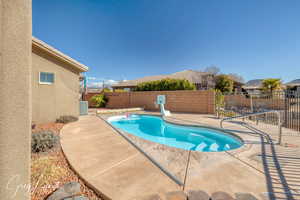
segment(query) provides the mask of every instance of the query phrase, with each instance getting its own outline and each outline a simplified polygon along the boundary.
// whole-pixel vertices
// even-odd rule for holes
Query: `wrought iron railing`
[[[273,110],[280,111],[280,115],[282,122],[283,127],[295,130],[300,133],[300,92],[294,91],[277,91],[270,93],[263,92],[255,93],[238,93],[226,94],[222,96],[223,97],[218,96],[218,102],[216,102],[216,112],[219,117],[230,117],[248,114],[260,112],[273,111]],[[269,114],[267,118],[266,117],[260,120],[261,121],[267,124],[276,124],[278,120],[277,118],[278,114]]]
[[[220,127],[223,128],[223,122],[225,121],[229,121],[237,119],[241,119],[245,118],[254,117],[262,115],[270,114],[271,113],[275,113],[277,116],[277,120],[278,120],[277,124],[278,128],[278,142],[279,146],[281,144],[282,132],[282,123],[280,111],[274,110],[269,111],[259,112],[247,114],[231,117],[223,118],[220,122]],[[256,119],[256,120],[258,124],[258,119]]]

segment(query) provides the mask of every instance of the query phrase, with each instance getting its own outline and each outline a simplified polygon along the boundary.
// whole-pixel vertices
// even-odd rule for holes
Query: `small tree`
[[[234,73],[229,73],[228,75],[234,82],[238,82],[243,83],[245,82],[244,78],[238,74]]]
[[[210,73],[214,75],[216,75],[220,73],[220,68],[216,67],[218,66],[211,65],[213,66],[206,67],[204,70],[204,72]]]
[[[94,95],[91,99],[91,100],[95,105],[97,107],[105,107],[106,103],[107,103],[107,99],[105,95],[101,94],[97,94],[99,95]]]
[[[270,78],[268,79],[264,79],[262,82],[262,89],[265,91],[272,93],[273,91],[281,89],[282,84],[280,79],[274,78]]]
[[[217,115],[219,118],[221,113],[222,108],[224,108],[225,104],[225,97],[220,90],[216,89],[215,90],[215,103]]]
[[[216,89],[222,92],[223,93],[228,92],[232,92],[233,90],[233,85],[234,83],[232,79],[227,75],[220,75],[216,76],[216,82],[215,89]]]

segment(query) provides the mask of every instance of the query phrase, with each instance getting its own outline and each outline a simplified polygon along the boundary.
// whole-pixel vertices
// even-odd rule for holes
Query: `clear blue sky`
[[[44,41],[77,60],[90,67],[87,76],[114,80],[133,79],[145,76],[171,73],[187,69],[203,70],[206,66],[216,65],[225,73],[237,73],[243,76],[246,80],[258,78],[274,77],[289,81],[300,77],[300,0],[294,0],[190,0],[33,0],[33,35]]]

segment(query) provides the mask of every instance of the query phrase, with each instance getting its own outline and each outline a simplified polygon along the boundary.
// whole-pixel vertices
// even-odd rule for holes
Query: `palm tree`
[[[281,89],[282,85],[281,79],[274,78],[270,78],[268,79],[264,79],[262,82],[262,88],[263,90],[268,92],[273,93],[273,91]]]

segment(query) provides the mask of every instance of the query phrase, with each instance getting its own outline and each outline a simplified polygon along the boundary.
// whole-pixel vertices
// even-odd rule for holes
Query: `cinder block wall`
[[[105,93],[106,97],[108,97],[108,104],[105,106],[108,108],[126,108],[133,107],[135,106],[131,105],[130,100],[131,99],[130,97],[132,93],[133,92],[108,92],[110,93]]]
[[[158,106],[155,105],[157,95],[166,95],[166,103],[165,108],[173,112],[185,112],[192,113],[213,114],[215,111],[215,96],[213,91],[153,91],[149,92],[123,92],[121,93],[117,92],[113,92],[105,93],[109,100],[106,108],[123,108],[138,107],[142,107],[146,110],[159,110]]]

